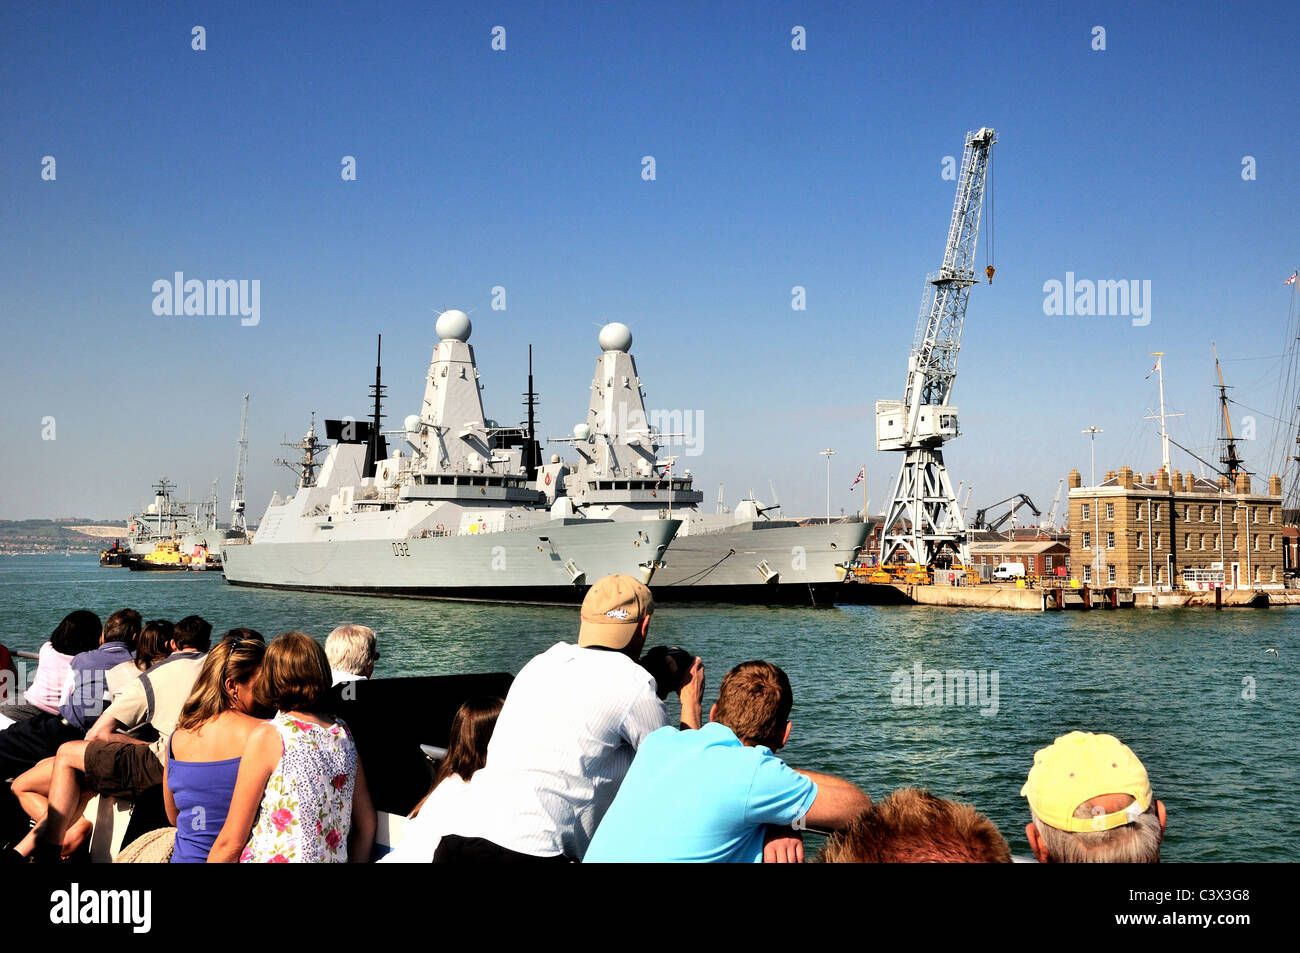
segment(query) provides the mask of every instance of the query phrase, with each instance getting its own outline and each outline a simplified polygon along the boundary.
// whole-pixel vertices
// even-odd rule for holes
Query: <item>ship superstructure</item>
[[[624,573],[649,582],[679,523],[663,517],[631,524],[574,517],[562,507],[552,514],[546,494],[530,485],[519,428],[502,428],[484,415],[469,317],[454,309],[441,314],[420,413],[406,417],[401,434],[406,447],[374,461],[370,476],[367,456],[378,446],[371,421],[327,420],[325,437],[334,441],[320,464],[287,499],[274,496],[249,545],[227,548],[225,577],[234,584],[402,596],[486,601],[569,602],[578,600],[593,581],[609,573]]]

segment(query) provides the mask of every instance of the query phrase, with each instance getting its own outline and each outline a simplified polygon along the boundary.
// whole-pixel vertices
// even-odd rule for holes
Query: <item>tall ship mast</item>
[[[298,487],[287,499],[274,495],[249,545],[228,548],[224,565],[226,581],[237,585],[424,598],[545,603],[574,603],[597,578],[617,572],[650,582],[681,521],[653,518],[631,523],[576,518],[529,483],[524,428],[504,428],[485,416],[469,317],[456,309],[440,314],[420,412],[407,416],[396,435],[404,446],[375,459],[373,475],[366,475],[380,419],[381,380],[377,368],[372,420],[330,419],[325,422],[328,447],[316,443],[314,424],[299,444]]]
[[[1225,384],[1216,346],[1214,353],[1221,413],[1220,441],[1223,445],[1220,452],[1221,474],[1227,477],[1232,485],[1235,486],[1238,475],[1245,472],[1244,462],[1239,453],[1233,432],[1228,407],[1227,386]]]

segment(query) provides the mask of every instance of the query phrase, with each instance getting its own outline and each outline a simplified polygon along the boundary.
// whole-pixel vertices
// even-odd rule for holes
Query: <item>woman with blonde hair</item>
[[[267,649],[259,682],[261,695],[276,709],[275,718],[253,730],[242,759],[227,819],[208,856],[209,862],[369,862],[377,822],[356,748],[346,724],[332,714],[333,698],[329,661],[322,647],[310,635],[295,631],[278,636]]]
[[[253,629],[232,629],[209,652],[170,737],[164,773],[164,797],[168,818],[176,828],[173,863],[204,863],[229,810],[242,757],[253,731],[262,723],[266,712],[256,693],[266,647],[263,637]]]

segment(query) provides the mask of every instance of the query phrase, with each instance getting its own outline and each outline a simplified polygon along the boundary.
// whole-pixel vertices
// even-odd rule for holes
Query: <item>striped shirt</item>
[[[580,860],[630,766],[638,746],[649,733],[668,725],[666,710],[657,696],[654,677],[623,653],[560,643],[528,662],[513,682],[489,744],[486,763],[470,780],[466,797],[458,799],[440,827],[446,832],[485,839],[508,849],[536,856],[565,855]]]

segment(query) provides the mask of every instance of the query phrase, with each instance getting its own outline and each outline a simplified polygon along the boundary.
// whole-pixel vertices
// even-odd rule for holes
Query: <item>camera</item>
[[[639,663],[653,675],[656,681],[658,697],[663,701],[672,692],[677,690],[683,682],[695,659],[694,655],[679,647],[656,646],[647,651]]]

